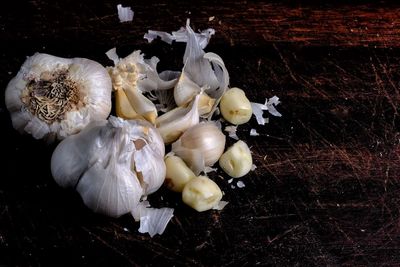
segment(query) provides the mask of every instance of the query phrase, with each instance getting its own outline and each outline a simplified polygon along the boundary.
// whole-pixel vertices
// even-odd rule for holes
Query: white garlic
[[[182,192],[183,189],[187,182],[196,177],[193,172],[185,163],[182,159],[174,155],[170,155],[165,157],[166,171],[166,177],[165,182],[167,187],[173,191],[178,192]]]
[[[221,131],[213,122],[202,122],[190,128],[182,134],[182,135],[176,142],[172,144],[172,151],[177,155],[183,159],[194,172],[197,175],[204,170],[206,166],[211,166],[218,161],[224,150],[226,139],[225,135]]]
[[[181,106],[185,105],[191,101],[195,96],[199,94],[202,90],[199,86],[190,79],[183,69],[178,81],[174,88],[174,99],[177,106]]]
[[[234,178],[238,178],[245,175],[252,169],[253,163],[250,149],[244,141],[238,140],[235,144],[228,148],[226,152],[222,154],[219,160],[219,164],[224,171],[230,176]]]
[[[190,105],[186,107],[178,107],[168,112],[157,118],[156,123],[157,128],[161,135],[163,139],[165,144],[169,144],[175,141],[189,128],[199,123],[199,117],[198,106],[200,95],[197,95]]]
[[[252,115],[252,107],[250,103],[243,90],[235,87],[226,91],[222,97],[220,103],[220,110],[224,119],[233,124],[238,125],[246,123],[249,121]]]
[[[14,128],[22,132],[27,132],[37,139],[47,138],[49,140],[56,138],[61,139],[78,132],[92,121],[106,119],[111,111],[111,80],[106,70],[98,63],[88,59],[80,58],[67,59],[46,54],[36,53],[25,61],[17,75],[8,84],[5,96],[6,105],[11,115]]]
[[[98,121],[91,124],[78,134],[68,137],[59,144],[53,154],[51,162],[51,171],[56,182],[62,187],[75,187],[80,194],[85,204],[93,211],[114,217],[118,217],[124,214],[132,212],[138,205],[141,196],[149,194],[155,191],[163,184],[166,171],[165,165],[163,160],[165,149],[163,142],[156,129],[148,123],[142,120],[128,121],[111,116],[108,121]]]
[[[172,35],[165,32],[153,31],[149,31],[144,37],[150,41],[159,35],[163,41],[170,43],[174,40],[182,42],[187,42],[183,59],[184,67],[178,82],[174,90],[174,96],[177,106],[187,103],[201,90],[213,100],[212,107],[207,110],[202,109],[201,114],[210,119],[216,109],[220,99],[228,87],[229,83],[229,74],[221,57],[214,53],[209,52],[205,54],[204,49],[215,30],[211,29],[205,30],[200,34],[196,34],[190,26],[190,20],[188,19],[185,27],[177,32],[173,32]]]
[[[177,80],[175,77],[168,81],[161,79],[157,71],[157,65],[159,61],[158,57],[153,57],[150,59],[144,59],[144,55],[139,51],[135,51],[126,57],[121,59],[116,55],[115,47],[105,54],[114,62],[115,66],[107,68],[111,76],[114,90],[123,90],[125,94],[116,94],[116,98],[122,97],[124,100],[118,99],[117,109],[118,113],[118,116],[129,119],[134,119],[141,117],[153,123],[154,123],[158,115],[156,106],[147,97],[143,95],[144,92],[148,92],[156,90],[164,90],[173,88]],[[122,109],[119,105],[123,102],[125,103]],[[131,109],[125,104],[130,103]],[[126,95],[127,102],[125,99]]]
[[[199,212],[206,211],[218,206],[218,204],[222,198],[222,192],[217,184],[206,176],[200,176],[190,180],[185,186],[182,192],[182,199],[185,204],[191,207]]]

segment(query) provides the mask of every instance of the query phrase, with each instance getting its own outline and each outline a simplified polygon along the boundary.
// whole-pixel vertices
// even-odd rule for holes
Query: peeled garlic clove
[[[192,170],[188,167],[182,159],[176,156],[172,155],[165,158],[166,171],[166,175],[165,182],[167,187],[173,191],[178,192],[182,192],[183,189],[187,182],[196,177]]]
[[[12,118],[14,128],[22,132],[26,132],[38,139],[56,137],[60,139],[79,132],[92,121],[106,119],[111,111],[111,79],[105,68],[98,63],[89,59],[79,58],[66,59],[46,54],[36,53],[25,61],[17,75],[8,84],[5,95],[5,101]]]
[[[218,161],[224,150],[226,139],[225,135],[221,131],[213,122],[202,122],[186,130],[178,140],[172,144],[172,151],[177,155],[183,159],[194,172],[197,176],[202,170],[203,172],[205,166],[211,166]],[[205,164],[202,167],[201,164]]]
[[[52,174],[55,180],[60,186],[76,188],[86,205],[93,211],[115,217],[132,212],[137,208],[141,196],[149,194],[155,191],[163,184],[166,171],[164,161],[165,148],[162,140],[156,129],[148,122],[140,120],[125,120],[111,116],[108,121],[94,122],[78,134],[64,139],[57,147],[52,156],[51,167]]]
[[[178,107],[168,112],[157,118],[156,123],[157,128],[161,135],[163,139],[165,144],[169,144],[173,142],[179,138],[187,129],[199,123],[199,117],[198,106],[200,95],[195,97],[195,98],[189,106],[185,108],[183,107]]]
[[[224,119],[233,124],[238,125],[243,124],[249,121],[252,115],[252,107],[250,103],[243,90],[236,88],[232,88],[225,92],[221,99],[220,106],[220,110]]]
[[[218,204],[222,198],[222,192],[216,183],[207,177],[205,176],[199,176],[189,181],[185,186],[182,192],[182,199],[185,204],[200,212],[212,209],[214,207],[218,206]]]
[[[224,153],[219,160],[219,164],[224,171],[230,176],[234,178],[238,178],[243,176],[247,174],[252,168],[253,163],[252,160],[251,152],[249,148],[245,142],[239,140]]]

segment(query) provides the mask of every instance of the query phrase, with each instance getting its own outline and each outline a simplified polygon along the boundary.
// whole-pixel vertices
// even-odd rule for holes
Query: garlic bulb
[[[197,175],[204,170],[206,166],[211,166],[218,161],[224,150],[226,140],[225,136],[217,126],[212,122],[202,122],[190,128],[184,132],[178,141],[172,144],[172,150],[175,154],[183,159],[193,171]]]
[[[56,138],[61,139],[78,132],[92,121],[106,119],[111,111],[111,80],[105,68],[96,62],[88,59],[80,58],[67,59],[46,54],[36,53],[25,61],[17,75],[10,81],[6,89],[5,98],[6,105],[11,115],[13,126],[21,132],[27,132],[37,139],[47,138],[49,140]]]
[[[111,116],[108,121],[95,121],[78,134],[68,137],[59,144],[53,154],[51,162],[51,171],[56,182],[63,187],[74,187],[80,194],[85,204],[91,209],[96,212],[115,217],[131,212],[137,207],[141,196],[149,194],[157,190],[162,184],[165,178],[166,170],[163,159],[165,151],[163,141],[155,128],[144,120],[128,121]]]
[[[174,76],[171,80],[162,80],[156,70],[159,59],[153,56],[150,60],[144,59],[144,55],[139,51],[135,51],[121,60],[116,54],[115,47],[105,54],[114,61],[115,67],[109,67],[109,72],[112,78],[113,86],[115,91],[123,90],[124,94],[122,92],[116,93],[116,106],[117,115],[123,118],[130,119],[143,118],[154,124],[157,117],[157,107],[148,98],[143,95],[144,92],[148,92],[156,90],[164,90],[173,88],[177,80]]]

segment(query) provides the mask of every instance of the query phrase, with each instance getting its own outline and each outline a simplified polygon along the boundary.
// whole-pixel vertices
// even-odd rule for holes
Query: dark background
[[[73,266],[84,265],[107,266],[163,265],[190,266],[400,266],[400,135],[399,131],[400,73],[400,5],[381,1],[355,1],[352,5],[342,1],[325,2],[305,1],[301,4],[293,4],[288,1],[185,1],[172,3],[147,1],[61,1],[17,1],[3,2],[0,11],[0,104],[1,157],[0,202],[0,266]],[[138,225],[129,215],[114,219],[94,214],[83,205],[77,193],[59,188],[52,179],[49,164],[54,146],[19,134],[12,128],[10,118],[4,104],[4,91],[9,80],[16,74],[26,57],[36,52],[43,52],[65,57],[87,57],[106,65],[112,65],[104,53],[114,46],[122,57],[137,49],[161,59],[160,69],[181,70],[184,44],[170,46],[159,41],[149,44],[142,37],[148,29],[172,31],[185,24],[189,17],[195,30],[212,27],[217,31],[206,50],[216,52],[223,58],[231,76],[231,85],[243,88],[252,101],[263,102],[266,97],[279,96],[282,102],[278,108],[283,118],[271,118],[268,125],[258,126],[253,118],[249,125],[239,126],[238,135],[252,147],[254,161],[258,168],[242,179],[246,188],[231,188],[227,176],[220,171],[210,175],[225,192],[224,200],[230,201],[224,210],[199,213],[183,205],[179,196],[164,189],[149,197],[153,205],[175,207],[175,215],[163,235],[152,238],[137,232]],[[116,5],[131,6],[135,13],[133,22],[119,23]],[[250,128],[256,128],[261,136],[249,138]]]

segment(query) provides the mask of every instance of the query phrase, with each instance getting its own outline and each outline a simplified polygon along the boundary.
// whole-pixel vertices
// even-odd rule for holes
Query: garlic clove
[[[115,93],[115,103],[116,115],[119,117],[126,119],[144,119],[143,117],[136,113],[136,112],[131,105],[124,91],[125,90],[116,90]]]
[[[78,58],[65,59],[46,54],[36,53],[25,61],[17,75],[9,83],[6,90],[5,101],[12,118],[14,128],[22,132],[30,133],[33,137],[38,139],[45,138],[49,139],[55,137],[62,139],[68,136],[79,132],[92,121],[106,119],[111,111],[111,81],[106,69],[98,63],[88,59]]]
[[[124,91],[133,109],[140,115],[150,122],[154,124],[157,116],[157,110],[155,106],[149,99],[144,96],[137,90],[131,87],[127,87],[129,88],[124,89]]]
[[[203,170],[205,166],[210,166],[217,162],[224,150],[226,139],[225,135],[221,131],[213,122],[202,122],[186,130],[178,140],[172,144],[172,151],[186,162],[196,174]],[[204,166],[201,166],[203,160]]]
[[[200,212],[212,209],[214,207],[218,206],[218,204],[222,198],[222,192],[217,184],[206,176],[199,176],[189,181],[185,186],[182,192],[182,199],[185,204]]]
[[[201,116],[210,114],[210,113],[213,109],[216,102],[216,99],[212,98],[205,93],[202,93],[200,96],[198,107],[199,111],[199,115]]]
[[[165,185],[171,190],[177,192],[182,192],[183,189],[187,182],[196,177],[192,170],[188,167],[182,159],[174,155],[170,155],[165,158],[166,172]]]
[[[174,143],[173,144],[173,152],[178,155],[181,159],[182,158],[189,168],[193,171],[195,175],[200,175],[201,172],[206,170],[205,158],[201,150],[199,149],[194,149],[186,148],[181,145],[181,140],[179,139]]]
[[[109,166],[105,166],[99,162],[97,162],[86,171],[80,180],[76,188],[76,189],[80,194],[86,206],[95,212],[107,215],[113,217],[120,217],[120,216],[130,212],[132,208],[136,206],[139,201],[143,191],[139,182],[136,176],[129,168],[121,167],[116,168],[112,162]]]
[[[221,99],[220,104],[220,110],[224,119],[233,124],[238,125],[243,124],[249,121],[252,115],[252,107],[250,102],[246,96],[243,90],[235,87],[230,89],[225,92]]]
[[[157,118],[156,123],[157,128],[161,135],[163,139],[165,144],[169,144],[173,142],[178,139],[180,135],[190,127],[199,123],[199,117],[198,106],[200,95],[197,95],[190,105],[187,107],[178,107],[168,112]]]
[[[253,163],[250,149],[245,142],[240,140],[226,150],[228,151],[223,154],[219,160],[219,164],[224,171],[230,176],[234,178],[238,178],[245,175],[252,169]]]
[[[163,162],[163,154],[158,154],[148,145],[146,145],[142,148],[137,150],[133,158],[136,172],[140,174],[142,188],[144,188],[144,195],[147,195],[153,193],[159,189],[163,183],[165,178],[166,172],[166,168],[165,164],[161,164],[160,161]]]
[[[182,72],[178,81],[174,88],[174,99],[177,106],[181,106],[185,105],[191,101],[195,96],[201,92],[201,88],[189,78],[185,71],[182,71]]]

